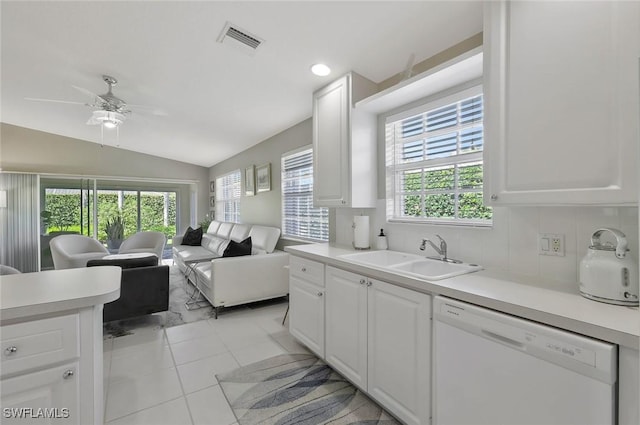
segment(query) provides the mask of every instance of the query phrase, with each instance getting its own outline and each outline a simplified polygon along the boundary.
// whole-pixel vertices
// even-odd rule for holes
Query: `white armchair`
[[[153,253],[157,256],[159,264],[162,262],[163,251],[166,243],[166,237],[162,232],[148,231],[142,231],[134,234],[122,242],[118,252],[120,254],[130,253],[147,252]]]
[[[110,254],[109,251],[98,241],[92,238],[82,235],[59,235],[50,240],[50,246],[55,270],[63,269],[78,268],[86,267],[87,262],[92,259],[98,259]]]

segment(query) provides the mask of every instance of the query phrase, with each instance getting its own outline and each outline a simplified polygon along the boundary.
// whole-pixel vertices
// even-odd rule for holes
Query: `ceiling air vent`
[[[223,44],[226,44],[241,50],[248,54],[253,55],[260,45],[263,44],[264,40],[248,32],[229,22],[227,22],[220,35],[217,41]]]

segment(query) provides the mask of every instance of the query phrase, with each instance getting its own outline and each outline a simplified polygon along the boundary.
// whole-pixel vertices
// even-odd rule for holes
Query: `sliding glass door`
[[[96,179],[85,179],[42,176],[40,180],[41,254],[41,270],[52,269],[53,263],[49,247],[49,240],[61,234],[80,234],[95,238],[101,242],[112,252],[117,252],[121,242],[129,236],[140,231],[159,231],[167,236],[167,253],[169,253],[173,236],[176,232],[177,216],[180,185],[160,182]]]

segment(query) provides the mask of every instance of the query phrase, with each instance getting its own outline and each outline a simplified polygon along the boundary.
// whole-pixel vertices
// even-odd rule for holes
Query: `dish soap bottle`
[[[380,229],[380,234],[377,236],[376,241],[376,249],[380,250],[384,250],[388,249],[388,245],[387,238],[385,234],[383,229]]]

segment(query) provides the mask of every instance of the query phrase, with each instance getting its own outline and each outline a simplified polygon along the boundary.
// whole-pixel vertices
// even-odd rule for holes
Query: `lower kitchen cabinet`
[[[326,266],[326,351],[325,361],[366,392],[388,410],[409,425],[428,424],[430,415],[430,324],[431,296],[332,267]]]
[[[2,381],[1,395],[3,411],[3,424],[14,424],[25,423],[26,418],[28,423],[30,419],[34,422],[44,419],[43,423],[55,423],[62,422],[66,424],[80,424],[79,409],[79,393],[78,362],[60,366],[28,374],[21,375]]]
[[[431,384],[430,375],[431,353],[430,343],[431,339],[431,296],[377,280],[371,279],[368,291],[368,393],[375,399],[407,424],[428,424],[430,416]]]
[[[291,334],[309,348],[317,355],[324,359],[325,335],[325,323],[324,288],[294,276],[290,273],[290,290],[289,296],[290,308],[289,329]]]
[[[326,361],[344,376],[361,389],[367,391],[367,287],[368,281],[365,277],[329,266],[326,271]]]

